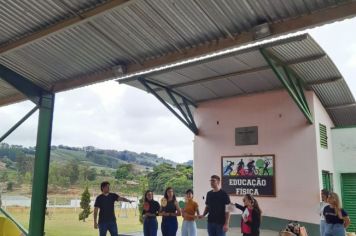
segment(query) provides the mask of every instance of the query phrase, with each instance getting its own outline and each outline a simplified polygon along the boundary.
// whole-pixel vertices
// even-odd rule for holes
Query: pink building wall
[[[318,224],[319,220],[317,211],[320,190],[316,141],[316,127],[307,123],[306,119],[286,91],[275,91],[271,92],[211,101],[201,103],[194,114],[200,133],[194,140],[194,180],[195,198],[199,203],[201,212],[205,205],[203,198],[210,189],[209,179],[212,174],[217,174],[221,177],[221,156],[275,154],[276,197],[258,197],[264,216],[268,216],[286,219],[290,219]],[[235,146],[235,127],[258,126],[258,145],[240,146]],[[307,92],[306,97],[313,113],[317,97],[312,92]],[[232,202],[242,202],[242,197],[231,196]]]

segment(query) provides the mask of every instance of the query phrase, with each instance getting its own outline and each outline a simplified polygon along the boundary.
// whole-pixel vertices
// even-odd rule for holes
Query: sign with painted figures
[[[223,156],[221,166],[222,164],[222,187],[228,194],[241,196],[247,194],[251,194],[255,196],[275,197],[275,155],[252,155],[250,156]]]

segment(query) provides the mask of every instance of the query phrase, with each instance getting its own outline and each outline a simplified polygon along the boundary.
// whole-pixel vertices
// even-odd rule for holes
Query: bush
[[[8,182],[7,184],[7,188],[5,188],[9,191],[13,191],[13,189],[14,183],[12,182]]]

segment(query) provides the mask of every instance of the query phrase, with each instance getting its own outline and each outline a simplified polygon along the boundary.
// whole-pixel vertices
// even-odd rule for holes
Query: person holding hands
[[[247,194],[243,197],[243,201],[244,205],[243,206],[237,203],[234,204],[236,208],[240,209],[243,212],[241,216],[241,231],[243,235],[244,236],[258,236],[260,235],[260,231],[261,215],[262,213],[257,201],[252,195],[248,194]]]

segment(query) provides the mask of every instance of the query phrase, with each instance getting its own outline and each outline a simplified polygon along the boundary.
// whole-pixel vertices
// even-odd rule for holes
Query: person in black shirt
[[[212,190],[207,193],[206,200],[206,206],[203,215],[204,216],[208,215],[208,236],[225,236],[229,228],[230,213],[226,211],[226,205],[230,204],[230,199],[228,195],[224,190],[220,189],[220,177],[216,175],[212,175],[210,181],[210,185],[211,183]]]
[[[114,193],[110,193],[110,186],[109,182],[105,181],[101,183],[101,188],[102,194],[98,195],[95,201],[94,208],[94,227],[95,229],[99,228],[99,236],[106,236],[108,230],[112,236],[118,236],[118,232],[115,215],[114,206],[115,201],[133,202],[128,199],[120,196]],[[99,210],[99,221],[97,221],[97,216]]]
[[[240,205],[241,204],[235,203],[234,205],[243,212],[241,220],[241,231],[243,234],[243,236],[259,236],[260,231],[259,231],[261,220],[261,210],[257,201],[251,194],[246,194],[243,199],[244,206]]]
[[[178,225],[177,216],[181,216],[181,211],[175,196],[174,191],[172,187],[167,187],[164,194],[164,198],[161,201],[161,205],[160,214],[162,217],[161,229],[162,233],[163,236],[176,236],[176,233],[178,229]]]
[[[346,235],[345,228],[347,228],[350,224],[350,219],[346,211],[342,208],[341,207],[340,201],[338,195],[335,193],[329,193],[328,199],[327,200],[330,205],[326,206],[324,209],[323,214],[325,217],[326,224],[325,229],[325,236],[344,236]]]
[[[156,217],[159,213],[160,207],[159,203],[153,199],[153,193],[151,190],[147,190],[144,195],[144,202],[142,214],[144,218],[144,222],[143,226],[144,232],[144,236],[157,236],[158,223]]]

